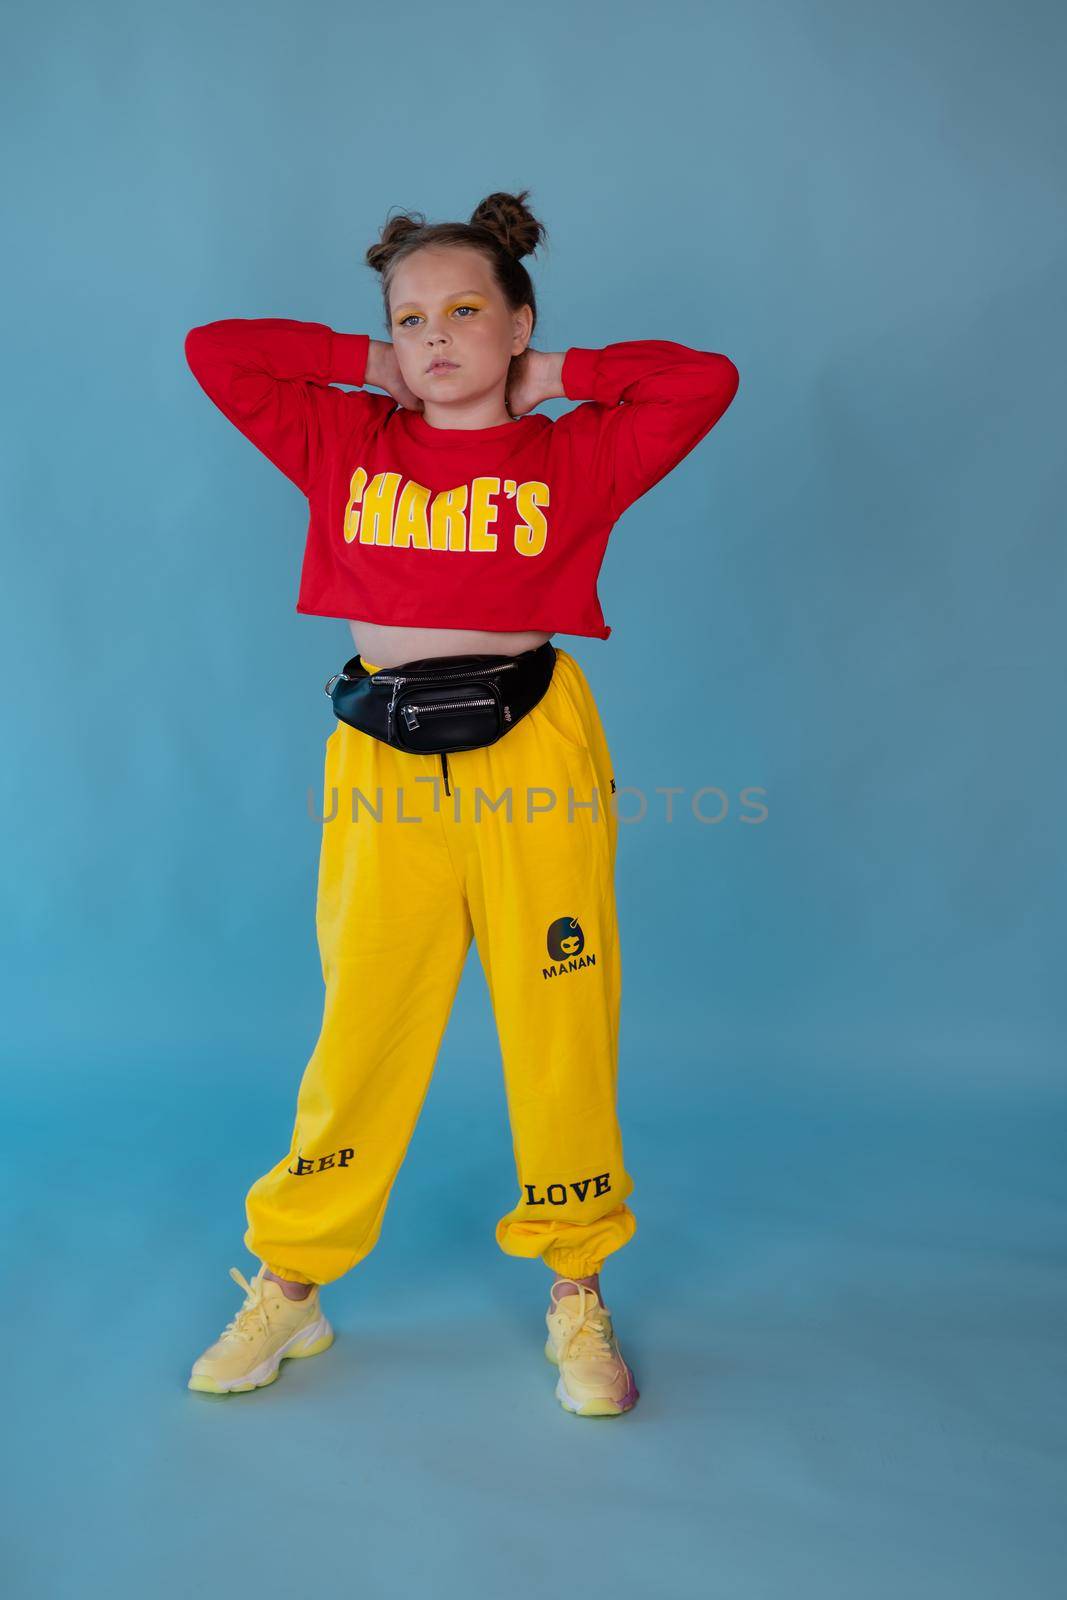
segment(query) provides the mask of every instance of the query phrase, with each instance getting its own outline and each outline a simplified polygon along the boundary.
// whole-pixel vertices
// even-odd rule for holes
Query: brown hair
[[[377,242],[366,251],[365,262],[381,275],[387,330],[391,327],[390,290],[397,263],[422,248],[433,246],[463,246],[479,250],[491,265],[497,284],[512,312],[528,303],[533,314],[531,337],[538,316],[533,283],[520,258],[532,253],[547,236],[547,230],[525,205],[529,189],[516,194],[495,191],[478,204],[468,223],[448,222],[427,225],[421,212],[406,212],[388,219]]]

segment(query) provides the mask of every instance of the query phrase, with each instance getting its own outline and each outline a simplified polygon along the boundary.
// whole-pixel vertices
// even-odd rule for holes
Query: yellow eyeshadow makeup
[[[470,305],[475,308],[481,308],[484,304],[484,297],[475,293],[456,296],[447,306],[447,310],[451,311],[463,305]],[[419,307],[411,305],[399,307],[393,315],[399,319],[412,314],[422,314]]]

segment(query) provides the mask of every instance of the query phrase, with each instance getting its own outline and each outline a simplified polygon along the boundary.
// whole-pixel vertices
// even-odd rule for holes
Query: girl
[[[382,277],[387,341],[287,319],[230,319],[191,329],[184,344],[190,368],[214,404],[308,497],[310,517],[296,610],[348,620],[357,653],[327,685],[338,721],[326,744],[324,822],[316,919],[326,999],[320,1035],[301,1082],[290,1149],[248,1192],[246,1245],[262,1264],[250,1283],[233,1267],[243,1306],[193,1367],[189,1388],[222,1394],[272,1383],[283,1358],[319,1354],[333,1341],[318,1293],[371,1252],[426,1093],[471,939],[476,938],[499,1033],[520,1197],[495,1227],[505,1253],[543,1260],[552,1273],[545,1353],[558,1367],[557,1399],[578,1415],[620,1415],[639,1398],[600,1289],[600,1267],[636,1230],[616,1111],[620,960],[614,889],[617,830],[611,757],[592,692],[576,659],[550,642],[555,631],[608,638],[595,584],[613,523],[702,440],[733,400],[739,375],[728,357],[654,339],[548,353],[531,347],[537,301],[523,261],[546,235],[522,194],[491,194],[466,223],[427,225],[419,213],[392,218],[365,259]],[[555,422],[536,408],[557,397],[580,402]]]

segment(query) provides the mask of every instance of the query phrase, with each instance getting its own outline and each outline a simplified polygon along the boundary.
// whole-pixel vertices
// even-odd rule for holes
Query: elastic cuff
[[[369,355],[370,336],[366,334],[332,332],[328,381],[364,386]]]
[[[263,1263],[267,1270],[276,1276],[290,1282],[294,1282],[311,1286],[315,1286],[315,1281],[293,1269],[270,1262]]]
[[[558,1276],[576,1278],[594,1276],[602,1270],[603,1258],[582,1258],[576,1250],[563,1248],[550,1248],[542,1254],[541,1260]]]
[[[578,400],[593,399],[597,397],[596,383],[599,349],[583,347],[569,347],[564,356],[561,371],[561,382],[566,398]]]

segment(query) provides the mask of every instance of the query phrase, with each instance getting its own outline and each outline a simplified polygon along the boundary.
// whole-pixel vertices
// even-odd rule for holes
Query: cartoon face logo
[[[563,917],[555,920],[550,926],[547,935],[547,948],[551,960],[556,961],[573,958],[581,953],[585,944],[584,934],[577,918]]]

